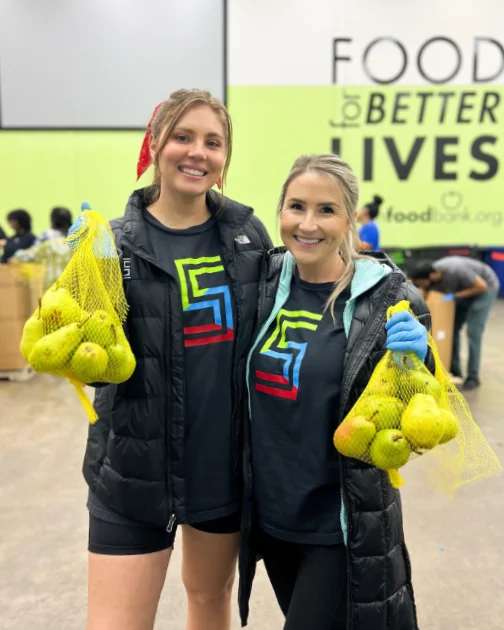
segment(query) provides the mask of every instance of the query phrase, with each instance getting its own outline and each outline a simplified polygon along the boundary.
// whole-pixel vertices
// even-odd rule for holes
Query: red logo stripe
[[[287,399],[294,400],[297,398],[297,388],[293,386],[291,390],[284,390],[256,383],[256,390],[265,393],[275,396]]]
[[[210,324],[206,325],[189,327],[184,328],[184,335],[191,334],[195,334],[209,332],[219,330],[222,328],[219,324]]]
[[[229,329],[227,333],[223,335],[208,337],[201,338],[197,339],[186,339],[184,343],[184,347],[189,347],[205,345],[212,343],[216,343],[226,341],[232,341],[234,338],[234,329]]]
[[[256,371],[256,378],[284,385],[289,385],[289,380],[284,377],[280,375],[276,375],[260,371]]]

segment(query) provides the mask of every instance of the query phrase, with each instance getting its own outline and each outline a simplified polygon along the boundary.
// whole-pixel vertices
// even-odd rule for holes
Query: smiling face
[[[222,173],[226,158],[226,149],[223,125],[218,115],[208,105],[199,105],[191,108],[178,120],[165,145],[158,156],[157,162],[162,186],[179,195],[187,197],[197,197],[203,195],[214,186]],[[151,151],[154,158],[156,151],[156,143],[152,138],[151,143]]]
[[[281,214],[280,233],[285,245],[295,258],[301,275],[304,267],[311,276],[332,275],[334,269],[338,268],[340,261],[339,251],[346,234],[351,230],[342,190],[333,177],[313,171],[308,171],[292,179],[287,188]]]

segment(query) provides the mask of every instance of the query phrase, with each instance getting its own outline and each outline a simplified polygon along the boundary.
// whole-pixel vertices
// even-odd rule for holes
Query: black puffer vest
[[[106,385],[97,389],[94,405],[100,420],[90,427],[83,469],[85,479],[99,500],[119,514],[153,526],[166,526],[175,520],[185,522],[184,429],[184,377],[182,309],[178,289],[152,256],[142,209],[146,204],[144,190],[138,190],[130,197],[123,220],[113,221],[113,227],[120,254],[126,298],[130,307],[125,328],[138,365],[129,381],[120,385]],[[231,291],[236,310],[235,340],[233,360],[233,416],[231,420],[235,444],[234,452],[236,475],[241,474],[241,428],[243,424],[242,410],[245,359],[251,343],[257,313],[258,285],[261,263],[271,243],[262,223],[254,217],[252,209],[227,199],[222,204],[211,192],[207,197],[207,204],[217,220],[222,246],[222,257],[231,281]]]
[[[400,493],[390,485],[387,473],[357,460],[341,457],[341,479],[342,495],[347,518],[348,588],[348,607],[347,630],[418,630],[409,557],[404,538]],[[339,421],[343,419],[364,390],[375,367],[386,351],[386,312],[388,307],[402,300],[410,301],[412,309],[428,330],[431,324],[428,308],[418,292],[406,279],[400,270],[381,254],[375,254],[374,258],[392,267],[392,272],[371,289],[357,299],[346,349]],[[245,493],[240,561],[240,585],[239,600],[242,625],[247,625],[250,597],[257,559],[260,554],[256,516],[253,501],[253,473],[251,465],[250,428],[246,422],[244,467]],[[283,258],[283,250],[275,250],[264,265],[261,282],[258,330],[272,311],[279,281]]]

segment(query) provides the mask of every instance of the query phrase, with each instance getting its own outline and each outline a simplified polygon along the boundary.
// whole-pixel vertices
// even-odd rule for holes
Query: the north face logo
[[[131,279],[131,258],[123,258],[123,278],[124,280]]]
[[[243,245],[248,244],[251,242],[248,237],[244,234],[240,234],[235,237],[235,241],[238,243]]]

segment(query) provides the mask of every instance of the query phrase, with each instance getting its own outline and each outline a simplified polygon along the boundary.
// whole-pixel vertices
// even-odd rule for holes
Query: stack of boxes
[[[425,299],[431,314],[432,324],[432,336],[436,343],[441,362],[447,371],[450,372],[454,331],[455,309],[455,301],[443,301],[444,294],[430,290]]]
[[[29,277],[23,278],[20,269],[8,264],[1,264],[0,269],[0,372],[12,372],[24,369],[28,365],[19,350],[20,342],[24,324],[34,311],[42,294],[42,282],[43,268],[37,265],[31,265]]]

